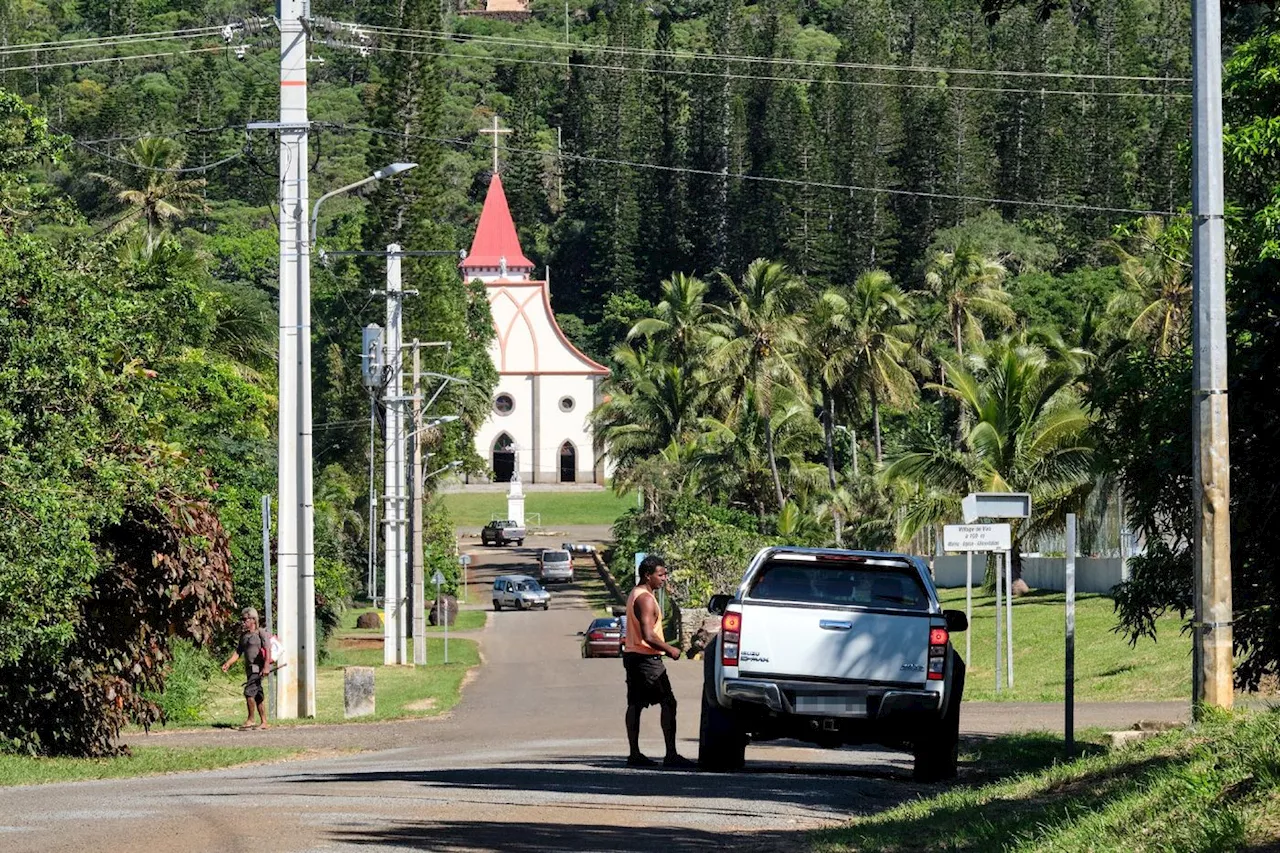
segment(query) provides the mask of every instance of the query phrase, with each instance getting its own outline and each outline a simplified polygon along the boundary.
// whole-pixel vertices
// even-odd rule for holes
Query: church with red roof
[[[491,464],[495,481],[506,482],[517,474],[523,483],[604,483],[604,455],[598,451],[587,418],[599,401],[601,384],[610,371],[583,354],[566,337],[556,321],[550,305],[549,281],[533,279],[534,265],[523,253],[498,172],[494,171],[471,247],[460,268],[467,281],[480,280],[485,286],[496,334],[489,352],[500,377],[493,395],[491,414],[476,434],[476,451]]]

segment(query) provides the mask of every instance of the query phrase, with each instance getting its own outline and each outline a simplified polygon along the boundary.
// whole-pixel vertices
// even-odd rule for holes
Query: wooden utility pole
[[[1195,614],[1193,640],[1193,702],[1196,708],[1206,705],[1229,709],[1233,704],[1232,615],[1225,277],[1225,253],[1221,78],[1222,67],[1219,0],[1194,0],[1192,7],[1193,41],[1193,130],[1192,247],[1193,269],[1193,465]]]

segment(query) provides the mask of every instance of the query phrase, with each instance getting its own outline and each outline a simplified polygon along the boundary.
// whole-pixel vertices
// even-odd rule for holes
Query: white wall
[[[511,395],[515,402],[513,410],[505,416],[493,412],[476,433],[476,451],[488,465],[492,464],[493,443],[501,433],[506,432],[514,439],[517,447],[517,462],[522,480],[528,483],[532,469],[533,419],[534,412],[532,382],[532,376],[501,375],[493,394],[494,399],[503,392]]]
[[[1076,557],[1076,588],[1078,592],[1109,594],[1112,588],[1122,580],[1122,560],[1118,558],[1094,558]],[[1031,588],[1059,591],[1065,590],[1065,558],[1023,557],[1023,578]],[[966,578],[966,558],[962,555],[947,555],[934,559],[934,584],[941,588],[965,587]],[[981,585],[985,572],[985,554],[975,554],[973,559],[974,585]]]

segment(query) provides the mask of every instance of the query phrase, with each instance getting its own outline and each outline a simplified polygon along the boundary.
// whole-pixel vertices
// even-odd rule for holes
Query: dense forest
[[[1185,0],[718,0],[533,3],[528,21],[495,20],[438,2],[314,2],[309,70],[312,199],[394,160],[414,160],[417,170],[326,203],[318,238],[327,249],[466,249],[489,181],[494,117],[512,132],[501,141],[500,168],[526,252],[550,280],[553,304],[568,336],[614,369],[606,403],[591,416],[618,463],[617,487],[641,490],[646,505],[620,524],[621,547],[661,547],[706,570],[680,578],[686,596],[706,593],[751,544],[772,538],[928,549],[927,534],[971,487],[1028,489],[1045,510],[1019,536],[1020,549],[1049,536],[1069,509],[1097,520],[1091,548],[1118,547],[1104,524],[1120,505],[1148,548],[1117,598],[1121,629],[1140,638],[1154,613],[1190,602],[1189,233],[1190,12]],[[278,151],[273,133],[245,127],[278,116],[278,40],[270,4],[225,0],[0,0],[0,436],[0,517],[0,700],[0,745],[45,752],[106,750],[119,722],[161,714],[147,696],[162,684],[172,635],[217,642],[233,607],[262,600],[257,502],[274,484]],[[1235,496],[1273,493],[1275,301],[1280,31],[1269,3],[1223,5],[1231,259]],[[329,621],[363,576],[370,400],[360,382],[360,328],[383,317],[377,259],[340,258],[313,266],[318,609]],[[452,341],[425,364],[471,380],[448,388],[438,405],[461,419],[431,433],[432,447],[484,472],[470,435],[488,413],[495,374],[485,352],[492,333],[486,303],[445,259],[406,261],[406,338]],[[1273,501],[1234,500],[1240,680],[1250,686],[1277,673]],[[431,561],[451,575],[449,520],[436,508]],[[48,716],[75,694],[114,711]]]

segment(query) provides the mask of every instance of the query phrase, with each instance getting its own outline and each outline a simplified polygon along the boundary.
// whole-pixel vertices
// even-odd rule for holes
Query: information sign
[[[944,525],[943,550],[966,552],[1003,552],[1011,549],[1011,526],[1006,523],[993,524]]]

